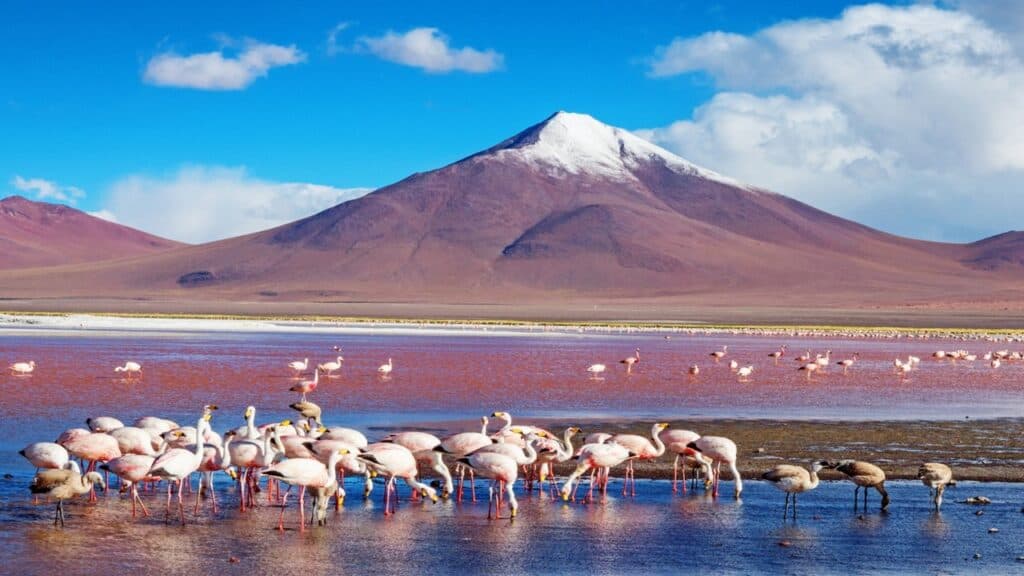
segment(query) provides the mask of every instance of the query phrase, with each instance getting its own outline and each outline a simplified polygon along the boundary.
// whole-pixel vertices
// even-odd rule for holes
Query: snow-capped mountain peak
[[[609,177],[617,180],[634,179],[633,171],[648,162],[658,162],[678,173],[698,176],[734,185],[741,185],[736,181],[696,165],[626,130],[604,124],[590,115],[561,111],[485,152],[502,159],[515,158],[543,168],[550,173]]]

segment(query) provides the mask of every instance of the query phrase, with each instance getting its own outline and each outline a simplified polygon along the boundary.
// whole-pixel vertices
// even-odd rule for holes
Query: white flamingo
[[[114,372],[125,372],[128,378],[132,378],[135,374],[142,375],[142,367],[139,363],[131,361],[126,361],[124,366],[119,366],[115,367]]]

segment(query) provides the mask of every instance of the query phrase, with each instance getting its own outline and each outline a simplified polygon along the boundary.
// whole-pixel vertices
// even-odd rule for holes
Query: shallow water
[[[851,511],[852,484],[826,481],[815,491],[801,497],[798,521],[781,521],[782,493],[760,482],[747,482],[741,502],[734,501],[728,481],[722,483],[726,496],[715,501],[701,491],[673,497],[668,481],[639,481],[637,498],[620,497],[613,482],[606,503],[565,503],[541,495],[521,496],[518,519],[487,520],[487,503],[410,503],[404,499],[395,517],[384,517],[378,488],[369,504],[360,499],[358,482],[348,482],[351,498],[340,513],[331,512],[328,526],[298,532],[294,501],[286,511],[286,531],[276,531],[278,508],[265,506],[243,514],[231,507],[215,516],[207,508],[187,526],[165,523],[159,495],[147,496],[155,516],[131,522],[127,503],[112,493],[91,506],[83,502],[70,506],[67,528],[51,528],[52,506],[33,506],[26,497],[15,498],[8,480],[2,488],[5,504],[0,511],[0,554],[22,574],[43,573],[243,574],[352,573],[410,574],[433,573],[574,573],[578,574],[675,573],[696,568],[739,574],[762,572],[797,574],[848,573],[1024,573],[1024,524],[1020,510],[1022,491],[1019,485],[964,483],[949,492],[942,513],[931,512],[926,488],[916,483],[896,482],[889,486],[894,501],[887,513],[879,513],[877,495],[871,493],[867,514]],[[983,508],[953,502],[979,493],[994,501]],[[235,504],[233,488],[221,487],[222,501]],[[17,478],[17,492],[23,494],[24,479]]]
[[[580,418],[693,419],[716,417],[884,419],[949,419],[1018,416],[1024,395],[1021,364],[1008,364],[994,372],[983,362],[953,364],[927,359],[932,347],[960,347],[922,341],[833,340],[726,336],[582,335],[542,336],[346,334],[56,333],[0,332],[3,362],[33,359],[40,365],[32,377],[1,376],[5,399],[0,404],[0,471],[14,475],[0,482],[0,557],[17,565],[20,573],[53,572],[239,573],[354,572],[409,573],[465,571],[619,573],[638,568],[645,572],[678,572],[689,567],[717,567],[730,574],[761,571],[803,573],[909,571],[925,573],[1008,572],[1024,568],[1014,560],[1024,554],[1020,486],[999,484],[961,486],[948,500],[979,491],[997,501],[978,518],[973,507],[950,503],[939,517],[930,513],[924,486],[894,483],[892,513],[858,518],[848,508],[851,488],[845,483],[827,483],[803,499],[802,518],[796,525],[780,522],[782,497],[770,487],[750,482],[741,505],[729,498],[671,497],[667,485],[641,481],[641,496],[634,500],[614,498],[602,505],[566,505],[536,496],[523,498],[520,520],[487,522],[485,504],[404,505],[397,517],[384,519],[378,499],[370,507],[353,498],[329,527],[304,534],[275,532],[276,509],[266,508],[240,518],[233,510],[182,529],[158,519],[127,523],[127,504],[111,494],[97,506],[74,505],[67,530],[50,529],[50,506],[31,506],[26,489],[33,470],[15,451],[32,441],[49,440],[90,416],[113,415],[128,423],[142,415],[161,415],[192,425],[203,403],[221,405],[212,425],[222,431],[241,424],[245,405],[256,405],[260,422],[293,416],[286,406],[295,399],[287,362],[309,356],[312,363],[332,359],[331,345],[342,345],[346,362],[337,378],[323,379],[312,398],[324,408],[326,423],[361,427],[372,438],[409,422],[462,422],[470,429],[480,415],[504,409],[519,417],[551,417],[571,423]],[[833,362],[858,351],[862,356],[846,376],[835,366],[808,381],[791,358],[807,348],[816,352],[833,349]],[[891,372],[892,357],[909,354],[925,357],[919,370],[903,381]],[[135,383],[115,376],[112,367],[129,359],[143,363],[145,376]],[[729,357],[757,366],[751,381],[742,384],[728,368]],[[629,376],[616,361],[640,347],[643,361]],[[588,377],[584,368],[595,361],[608,364],[608,374],[598,381]],[[378,378],[375,368],[391,356],[396,366],[391,378]],[[766,355],[787,342],[791,352],[775,366]],[[728,343],[728,359],[716,365],[707,354]],[[695,362],[704,370],[696,379],[684,373]]]

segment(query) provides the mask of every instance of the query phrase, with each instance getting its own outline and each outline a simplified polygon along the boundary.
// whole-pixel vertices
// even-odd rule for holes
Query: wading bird
[[[809,473],[804,467],[783,464],[778,465],[771,470],[763,474],[762,478],[780,490],[786,493],[783,520],[787,518],[788,510],[791,496],[793,507],[793,517],[795,521],[797,514],[797,494],[814,489],[819,485],[819,478],[817,474],[827,463],[814,462]]]
[[[956,483],[952,476],[952,470],[948,465],[940,463],[926,463],[920,466],[917,477],[922,481],[922,483],[930,488],[930,492],[936,511],[940,510],[942,504],[943,494],[946,486],[955,486]]]
[[[125,372],[127,377],[131,378],[135,375],[142,375],[142,367],[139,363],[131,361],[126,361],[124,366],[118,366],[114,368],[114,372]]]
[[[856,511],[858,503],[857,498],[860,488],[864,488],[863,503],[865,511],[867,506],[867,489],[874,487],[881,496],[881,510],[885,511],[890,502],[890,498],[884,486],[886,476],[883,470],[877,466],[867,462],[851,460],[842,460],[834,463],[830,462],[826,467],[837,470],[845,475],[856,485],[854,496],[854,510]]]
[[[30,486],[30,491],[36,495],[44,495],[57,499],[57,506],[55,512],[54,525],[60,524],[63,528],[65,522],[64,501],[91,492],[95,484],[105,489],[105,484],[101,475],[96,472],[89,472],[83,476],[75,463],[69,463],[68,469],[44,470],[36,474]]]

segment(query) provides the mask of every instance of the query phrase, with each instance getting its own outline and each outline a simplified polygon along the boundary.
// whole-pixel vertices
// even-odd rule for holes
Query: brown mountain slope
[[[153,236],[137,230],[101,219],[67,206],[28,200],[20,196],[12,196],[0,200],[0,269],[29,268],[88,262],[143,255],[182,246],[180,243]]]
[[[989,299],[1015,291],[1020,267],[1006,266],[991,272],[966,263],[974,247],[925,242],[895,237],[831,215],[781,195],[752,188],[698,167],[624,131],[601,124],[589,116],[560,113],[497,146],[443,168],[413,176],[364,197],[269,231],[116,263],[79,266],[60,270],[82,288],[47,287],[45,271],[0,274],[0,296],[12,297],[39,288],[54,296],[142,296],[181,299],[272,299],[302,301],[448,302],[545,302],[578,300],[648,299],[758,305],[786,303],[811,306],[919,302],[940,298]]]

